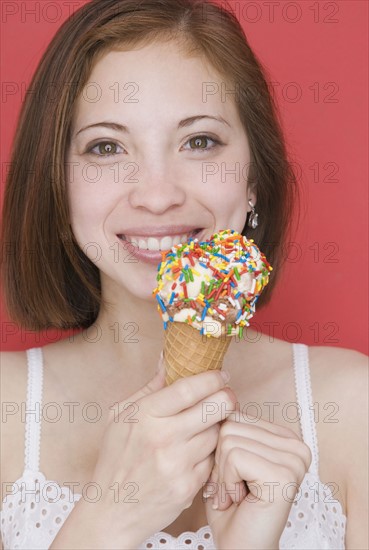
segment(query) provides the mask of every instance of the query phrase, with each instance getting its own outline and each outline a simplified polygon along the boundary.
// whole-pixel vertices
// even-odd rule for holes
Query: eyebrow
[[[230,125],[224,118],[220,116],[200,115],[196,115],[185,119],[180,121],[178,125],[178,129],[189,126],[200,120],[207,119],[215,120],[230,127]],[[82,132],[90,128],[99,127],[103,127],[111,129],[117,131],[128,133],[130,132],[127,126],[121,124],[105,121],[102,122],[94,123],[82,128],[75,134],[76,136]]]

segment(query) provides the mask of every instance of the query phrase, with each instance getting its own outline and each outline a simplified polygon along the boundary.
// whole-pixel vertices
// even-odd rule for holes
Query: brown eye
[[[108,157],[121,154],[123,151],[121,146],[114,142],[104,141],[100,141],[91,146],[87,149],[86,153],[94,155],[100,157]]]
[[[102,143],[98,144],[98,150],[101,155],[106,155],[115,154],[116,152],[117,146],[115,143],[111,142],[104,142],[106,143]]]
[[[208,138],[205,136],[197,136],[195,137],[190,139],[189,141],[191,148],[196,149],[206,149],[208,144],[209,138]]]

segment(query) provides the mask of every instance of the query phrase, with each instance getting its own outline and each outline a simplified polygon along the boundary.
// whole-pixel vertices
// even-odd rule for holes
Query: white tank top
[[[44,550],[49,548],[66,519],[82,495],[75,492],[71,486],[61,486],[52,480],[47,480],[39,469],[42,400],[43,366],[43,355],[41,347],[27,350],[28,369],[27,404],[25,435],[25,467],[22,475],[7,492],[0,515],[1,519],[1,531],[4,549]],[[318,467],[319,462],[316,429],[314,420],[307,346],[303,344],[293,344],[294,368],[297,402],[300,407],[300,421],[304,442],[310,447],[312,454],[312,462],[294,499],[286,525],[280,540],[279,549],[288,549],[318,550],[326,549],[339,550],[344,549],[346,522],[340,502],[334,499],[329,484],[325,485],[319,480]],[[196,532],[186,532],[176,538],[164,532],[154,534],[140,545],[138,550],[149,549],[194,549],[198,550],[215,549],[210,526],[204,526]]]

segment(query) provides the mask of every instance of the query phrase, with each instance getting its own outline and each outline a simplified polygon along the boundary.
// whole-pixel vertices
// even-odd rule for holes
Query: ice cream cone
[[[179,322],[170,322],[165,333],[164,352],[164,362],[166,370],[166,385],[172,384],[175,380],[210,370],[221,370],[224,357],[232,338],[224,336],[219,338],[201,335],[200,331],[188,324]]]
[[[166,368],[166,384],[170,384],[179,378],[196,374],[209,370],[221,369],[224,357],[233,335],[242,340],[244,328],[249,326],[250,320],[255,312],[255,305],[261,293],[269,280],[269,274],[272,269],[265,256],[253,241],[231,229],[226,229],[213,234],[208,241],[200,241],[196,238],[190,238],[188,242],[175,245],[168,251],[162,251],[162,262],[158,265],[157,286],[153,291],[158,303],[157,307],[165,328],[164,361]]]

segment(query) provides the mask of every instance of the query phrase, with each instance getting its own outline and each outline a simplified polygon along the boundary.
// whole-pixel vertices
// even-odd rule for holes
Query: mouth
[[[128,242],[139,249],[147,251],[158,252],[169,250],[174,246],[178,245],[181,243],[185,243],[191,238],[198,238],[198,236],[203,229],[199,228],[187,233],[164,235],[159,237],[136,235],[128,235],[120,234],[116,236],[124,242]]]

